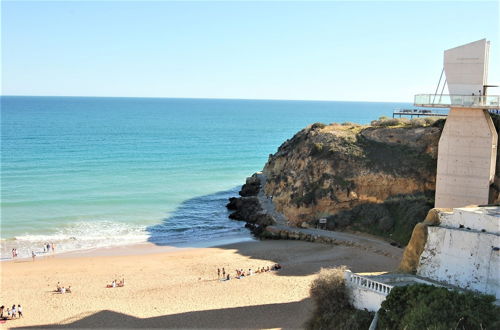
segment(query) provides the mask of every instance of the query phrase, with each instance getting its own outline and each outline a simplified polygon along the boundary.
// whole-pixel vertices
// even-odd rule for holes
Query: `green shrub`
[[[427,126],[425,119],[421,118],[413,118],[411,119],[410,120],[410,126],[415,128],[419,127],[423,127]]]
[[[310,289],[310,293],[315,305],[315,309],[311,318],[305,324],[306,329],[316,330],[323,329],[350,329],[368,329],[373,317],[373,313],[357,310],[351,305],[345,284],[344,275],[345,266],[332,269],[322,269],[318,277],[312,284]]]
[[[312,130],[319,129],[321,129],[325,127],[326,125],[322,123],[317,122],[317,123],[312,124],[311,127]]]
[[[393,288],[387,298],[382,304],[379,313],[378,329],[394,330],[399,329],[415,330],[424,329],[440,330],[457,329],[476,329],[480,330],[491,329],[499,329],[500,323],[500,307],[494,305],[495,298],[491,296],[471,293],[472,292],[462,293],[444,288],[421,284]]]
[[[435,124],[439,119],[439,117],[426,117],[422,118],[425,122],[427,126],[431,126]]]
[[[312,156],[321,154],[323,151],[324,147],[322,143],[314,143],[312,146],[311,153],[310,153]]]

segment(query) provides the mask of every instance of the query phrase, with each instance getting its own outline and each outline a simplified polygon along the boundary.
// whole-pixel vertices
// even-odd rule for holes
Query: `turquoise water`
[[[3,96],[1,100],[1,239],[2,257],[9,255],[12,247],[17,247],[21,255],[29,255],[31,250],[40,251],[43,242],[55,242],[59,252],[71,250],[149,241],[159,244],[172,245],[248,234],[241,223],[229,220],[224,206],[228,197],[235,195],[247,176],[262,169],[270,153],[274,153],[279,145],[305,126],[314,122],[350,122],[367,123],[383,115],[391,116],[393,108],[410,106],[400,103],[326,102],[243,100],[126,98],[36,97]]]

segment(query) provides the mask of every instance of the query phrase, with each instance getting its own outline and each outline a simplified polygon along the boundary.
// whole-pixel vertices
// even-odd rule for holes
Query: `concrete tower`
[[[435,203],[435,207],[442,208],[448,208],[461,207],[472,204],[477,205],[488,204],[489,188],[494,179],[498,137],[489,113],[487,109],[494,109],[499,107],[499,96],[487,96],[487,83],[489,48],[489,42],[484,39],[444,51],[444,70],[449,91],[449,95],[435,94],[421,94],[415,96],[415,105],[427,107],[446,107],[450,109],[439,143]]]

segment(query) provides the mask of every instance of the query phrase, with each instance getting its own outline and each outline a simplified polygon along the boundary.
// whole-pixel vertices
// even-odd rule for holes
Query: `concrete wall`
[[[500,235],[500,226],[499,222],[500,214],[500,208],[491,206],[493,207],[455,208],[452,212],[439,212],[440,227],[458,228],[461,226],[477,231],[483,231],[494,234]]]
[[[435,207],[442,208],[462,207],[473,204],[479,205],[488,203],[489,193],[489,187],[494,177],[496,161],[496,154],[498,137],[488,111],[463,108],[451,108],[439,142],[436,187]]]
[[[382,302],[386,299],[386,295],[373,291],[360,287],[352,287],[349,291],[350,296],[353,306],[357,309],[363,310],[365,309],[369,311],[374,312],[378,311],[381,306]]]
[[[464,229],[439,227],[428,227],[428,236],[424,251],[421,255],[417,275],[456,286],[461,288],[494,295],[499,299],[500,295],[500,252],[494,250],[500,246],[500,236],[496,234]]]
[[[345,282],[351,302],[356,309],[365,310],[363,309],[374,312],[378,311],[382,303],[386,298],[392,288],[392,286],[386,284],[358,274],[353,274],[350,270],[346,270],[344,273]]]

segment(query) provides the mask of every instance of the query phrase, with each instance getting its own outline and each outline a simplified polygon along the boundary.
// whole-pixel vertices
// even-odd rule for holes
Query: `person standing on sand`
[[[52,253],[55,253],[55,244],[53,243],[51,243],[52,251]]]
[[[36,255],[34,251],[32,249],[31,253],[32,251],[32,257],[34,263],[35,259]]]
[[[18,307],[17,311],[18,309],[18,314],[19,318],[23,317],[22,311],[22,307],[19,303],[18,305]]]
[[[0,307],[0,319],[3,319],[3,315],[5,306],[3,305],[1,306]]]
[[[12,318],[16,318],[18,316],[16,315],[17,313],[16,307],[15,303],[12,307],[11,312],[12,314]]]
[[[223,277],[224,278],[226,274],[224,266],[222,269],[222,273]]]
[[[221,274],[220,268],[218,268],[217,271],[218,280],[220,278],[220,274]]]

